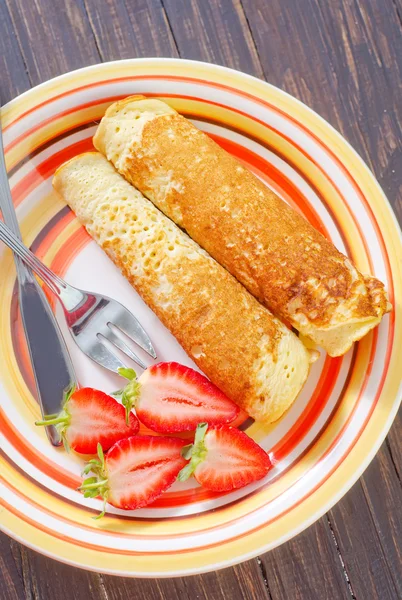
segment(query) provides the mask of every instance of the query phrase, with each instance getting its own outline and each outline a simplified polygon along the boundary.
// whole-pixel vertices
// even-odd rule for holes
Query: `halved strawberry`
[[[87,478],[79,488],[83,492],[85,497],[94,497],[99,495],[107,502],[117,508],[131,510],[143,507],[151,503],[173,484],[179,472],[185,466],[185,461],[181,454],[186,441],[176,438],[149,436],[132,436],[116,443],[104,457],[100,444],[98,448],[98,459],[91,459],[84,470],[85,475],[93,471],[94,476]],[[103,516],[105,509],[99,517]]]
[[[264,477],[272,466],[268,454],[246,434],[233,427],[225,425],[209,428],[206,423],[201,423],[197,428],[194,444],[183,448],[183,457],[191,460],[178,475],[178,480],[185,481],[193,474],[198,482],[207,489],[220,492],[228,491],[245,486]]]
[[[129,413],[129,421],[125,421],[125,408],[109,395],[92,388],[82,388],[77,390],[70,390],[64,401],[62,411],[56,416],[45,417],[44,421],[37,421],[35,425],[55,425],[61,435],[66,448],[71,448],[81,454],[96,454],[98,442],[106,452],[116,441],[137,434],[139,427],[139,421],[133,413]]]
[[[137,381],[135,372],[131,369],[120,369],[119,373],[131,381],[122,391],[115,393],[122,398],[123,405],[130,411],[134,405],[138,419],[152,430],[161,433],[171,433],[195,430],[198,423],[205,422],[214,425],[232,422],[237,416],[240,408],[204,376],[189,367],[173,362],[164,362],[147,368]]]

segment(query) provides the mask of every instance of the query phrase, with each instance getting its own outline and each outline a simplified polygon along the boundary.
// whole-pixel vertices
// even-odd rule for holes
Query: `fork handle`
[[[52,291],[59,299],[67,311],[75,309],[82,301],[84,297],[80,291],[70,286],[53,272],[36,257],[4,223],[0,221],[0,239],[22,259],[40,278]]]
[[[67,284],[63,281],[39,260],[18,238],[4,223],[0,221],[0,239],[22,259],[46,284],[56,295],[60,296],[62,290],[67,288]]]

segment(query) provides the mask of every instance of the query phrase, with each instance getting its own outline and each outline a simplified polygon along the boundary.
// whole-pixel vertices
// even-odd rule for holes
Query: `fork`
[[[4,223],[0,221],[0,239],[19,256],[32,269],[57,297],[63,309],[68,328],[74,340],[83,352],[98,364],[116,373],[125,366],[120,359],[110,348],[110,344],[121,351],[142,368],[146,370],[146,365],[131,349],[123,339],[124,334],[153,358],[157,358],[151,340],[137,319],[125,307],[115,300],[102,295],[84,291],[74,287],[67,283],[53,272],[36,257],[12,232]]]

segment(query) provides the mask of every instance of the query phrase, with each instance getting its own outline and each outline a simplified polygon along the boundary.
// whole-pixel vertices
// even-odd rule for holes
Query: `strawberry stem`
[[[93,498],[97,496],[101,496],[104,502],[102,512],[93,519],[98,519],[104,516],[105,512],[107,499],[109,494],[108,477],[104,454],[100,443],[98,443],[97,448],[98,459],[92,459],[88,462],[83,471],[83,474],[87,474],[91,471],[94,475],[93,476],[86,478],[78,489],[83,492],[85,498]]]
[[[99,488],[108,483],[108,479],[103,479],[105,480],[98,480],[92,483],[85,483],[85,480],[84,483],[77,489],[81,490],[94,489]]]
[[[136,373],[134,369],[130,368],[124,368],[122,367],[118,369],[118,373],[124,378],[130,381],[135,380],[136,378]]]
[[[186,446],[182,449],[182,456],[186,459],[190,459],[190,461],[179,473],[177,477],[178,481],[185,481],[192,476],[197,466],[205,460],[207,454],[207,450],[204,439],[208,428],[208,423],[200,423],[197,427],[193,444]]]
[[[63,413],[59,413],[61,414],[54,418],[47,418],[45,415],[44,420],[40,421],[35,421],[35,425],[37,426],[41,426],[56,425],[62,423],[66,424],[69,420],[69,418],[67,415],[63,416],[59,416]]]
[[[66,433],[71,421],[71,416],[68,410],[68,403],[72,395],[74,394],[76,387],[73,385],[64,391],[64,396],[62,404],[62,409],[58,415],[53,415],[55,414],[44,416],[43,420],[34,422],[36,426],[49,426],[54,425],[57,431],[62,439],[65,450],[69,453],[69,446],[66,437]]]
[[[75,384],[73,384],[68,388],[66,389],[64,393],[64,397],[62,405],[62,406],[64,409],[66,405],[76,390],[76,388]]]
[[[129,423],[129,417],[130,413],[136,402],[140,394],[140,385],[136,377],[136,373],[133,369],[125,368],[119,368],[118,373],[123,377],[129,381],[129,382],[124,388],[113,393],[112,395],[117,398],[121,399],[122,404],[125,408],[126,414],[125,412],[126,424],[128,427]]]
[[[92,517],[92,519],[97,520],[101,519],[105,514],[106,510],[106,499],[105,497],[103,505],[103,509],[101,513],[99,515]]]

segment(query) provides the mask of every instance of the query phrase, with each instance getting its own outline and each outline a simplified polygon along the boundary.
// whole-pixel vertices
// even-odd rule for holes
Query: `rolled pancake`
[[[276,315],[291,323],[301,333],[323,347],[332,356],[342,355],[358,340],[379,323],[383,315],[391,308],[383,284],[374,277],[361,274],[352,263],[302,217],[211,139],[165,103],[158,100],[135,96],[115,103],[109,107],[96,132],[94,144],[115,166],[117,170],[243,284],[253,295]]]
[[[204,373],[221,389],[255,419],[269,423],[278,419],[296,398],[308,374],[311,355],[298,338],[247,292],[232,276],[125,180],[100,153],[85,153],[71,160],[58,169],[53,180],[54,187],[76,214],[89,233],[106,252],[138,292]]]

